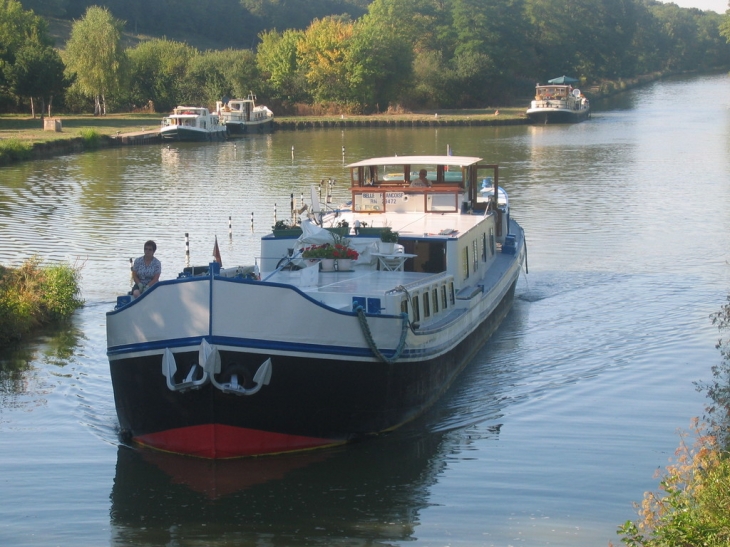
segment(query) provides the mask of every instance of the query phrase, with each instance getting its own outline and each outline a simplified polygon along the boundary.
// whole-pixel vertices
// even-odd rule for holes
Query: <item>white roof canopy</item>
[[[434,165],[455,166],[462,167],[478,163],[483,159],[478,157],[456,156],[431,156],[425,155],[423,156],[398,156],[375,158],[368,159],[348,165],[348,168],[386,165],[390,166],[399,165]]]

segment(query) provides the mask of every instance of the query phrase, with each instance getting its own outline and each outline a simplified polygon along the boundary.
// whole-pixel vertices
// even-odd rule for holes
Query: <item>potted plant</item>
[[[336,270],[345,271],[350,270],[352,266],[352,260],[356,260],[359,256],[358,252],[349,246],[350,241],[333,233],[333,242],[317,245],[312,245],[303,249],[302,254],[302,258],[309,260],[320,260],[322,271],[329,271]]]
[[[391,227],[385,227],[380,234],[380,240],[379,249],[381,253],[386,254],[392,254],[394,250],[395,244],[397,243],[399,235],[398,232],[393,231]]]
[[[272,227],[274,237],[290,237],[295,236],[297,237],[302,234],[302,228],[296,225],[291,225],[288,221],[284,220],[277,220]]]
[[[334,227],[327,228],[325,229],[334,235],[339,236],[347,236],[349,233],[349,222],[343,219],[338,222]]]

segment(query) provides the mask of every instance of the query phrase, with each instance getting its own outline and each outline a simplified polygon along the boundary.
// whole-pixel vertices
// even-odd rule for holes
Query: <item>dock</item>
[[[158,127],[154,129],[129,133],[118,133],[110,136],[111,140],[116,144],[129,145],[138,145],[160,143],[161,141],[160,129]]]

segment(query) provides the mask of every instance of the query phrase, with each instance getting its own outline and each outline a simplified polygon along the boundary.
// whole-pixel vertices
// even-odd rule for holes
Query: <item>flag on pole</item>
[[[217,239],[217,235],[216,234],[215,241],[215,242],[213,250],[213,258],[214,256],[216,262],[222,267],[222,261],[219,248]]]

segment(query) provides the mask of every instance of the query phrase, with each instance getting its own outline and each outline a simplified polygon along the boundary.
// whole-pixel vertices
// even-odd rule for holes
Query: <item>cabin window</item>
[[[433,313],[436,314],[439,312],[439,306],[438,289],[433,287],[432,294]]]
[[[487,238],[486,233],[482,234],[481,257],[482,261],[486,262],[487,260]]]
[[[430,312],[430,294],[428,290],[426,290],[423,294],[423,302],[424,314],[424,318],[426,318],[430,317],[431,313]]]
[[[465,275],[464,274],[464,279],[468,279],[470,275],[470,269],[469,250],[468,246],[464,248],[463,253],[463,267]]]
[[[452,306],[455,304],[455,293],[453,281],[449,283],[449,301]]]
[[[490,256],[493,256],[495,253],[495,237],[494,228],[490,228]]]
[[[419,296],[417,295],[412,297],[413,322],[417,322],[420,321],[420,313]]]
[[[478,240],[474,239],[472,243],[473,268],[473,271],[476,272],[478,271],[479,261],[479,253]]]
[[[442,285],[441,287],[441,291],[442,309],[446,309],[448,306],[447,292],[446,285]]]

